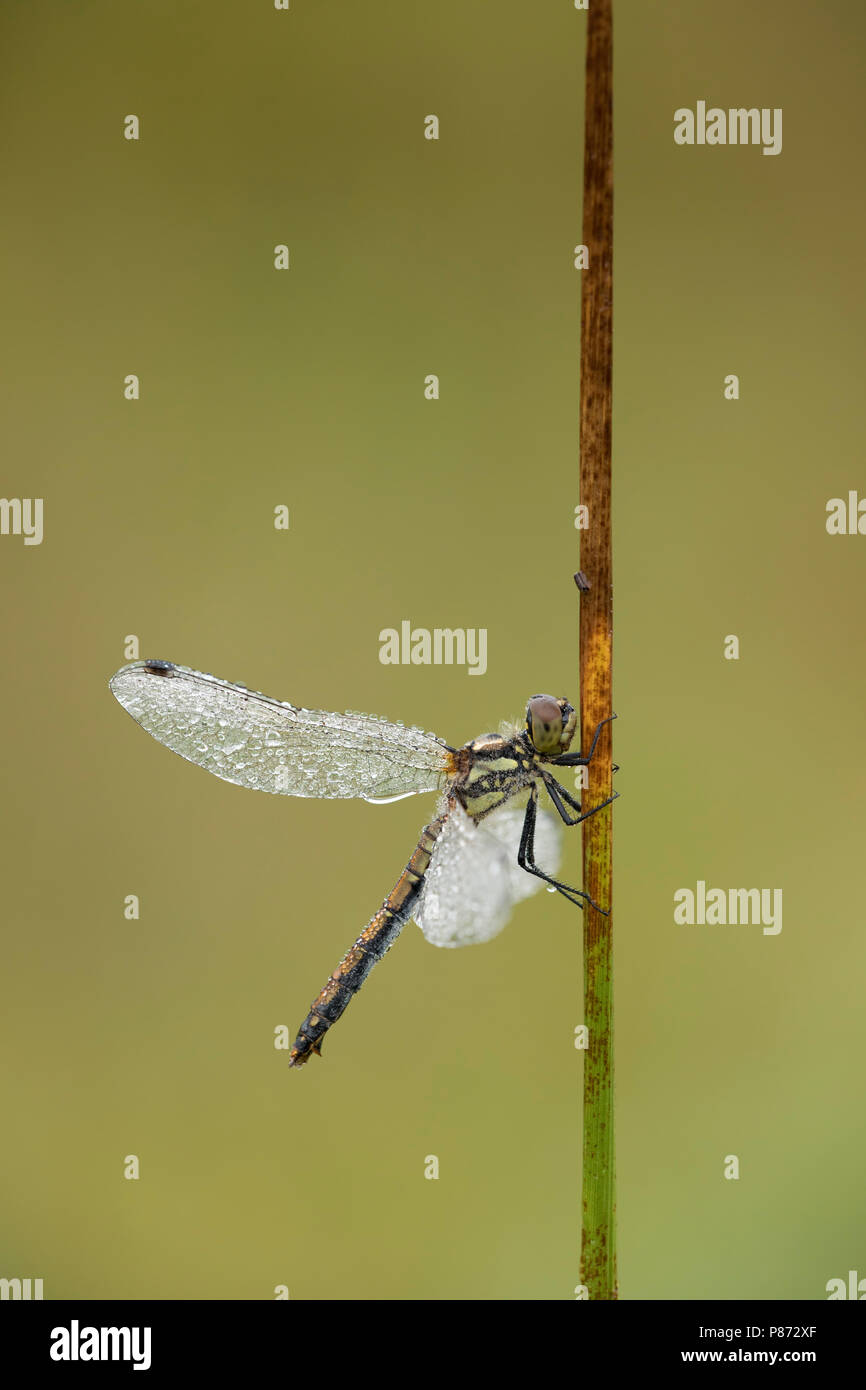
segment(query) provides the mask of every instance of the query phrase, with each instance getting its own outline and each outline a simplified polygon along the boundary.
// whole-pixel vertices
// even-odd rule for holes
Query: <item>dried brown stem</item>
[[[586,90],[583,240],[589,251],[589,265],[582,273],[580,437],[580,502],[588,507],[588,527],[581,532],[580,566],[590,584],[580,597],[580,687],[582,747],[588,749],[595,727],[612,713],[612,577],[611,522],[613,254],[612,0],[592,0],[588,13]],[[587,819],[583,826],[584,889],[596,903],[611,910],[606,917],[587,904],[584,914],[584,1020],[590,1031],[584,1071],[582,1281],[591,1299],[611,1300],[617,1298],[615,1204],[613,1005],[612,816],[610,807]],[[604,727],[590,768],[583,804],[589,808],[612,795],[611,724]]]

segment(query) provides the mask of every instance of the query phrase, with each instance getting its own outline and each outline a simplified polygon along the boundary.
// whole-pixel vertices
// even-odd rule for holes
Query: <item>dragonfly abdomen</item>
[[[313,1053],[320,1054],[323,1036],[339,1018],[374,966],[386,953],[398,936],[416,906],[435,844],[447,818],[447,811],[423,828],[413,854],[384,903],[358,937],[311,1006],[310,1011],[301,1026],[290,1055],[289,1066],[302,1066]]]

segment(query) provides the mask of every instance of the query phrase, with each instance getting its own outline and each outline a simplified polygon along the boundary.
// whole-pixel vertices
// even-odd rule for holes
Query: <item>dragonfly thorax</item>
[[[532,745],[538,753],[548,756],[556,756],[568,750],[576,728],[577,716],[575,710],[566,699],[558,699],[549,695],[538,694],[529,699],[526,714],[526,731]]]
[[[493,755],[510,745],[510,740],[506,740],[502,735],[491,732],[476,737],[466,746],[472,753],[488,757]]]
[[[494,732],[476,737],[457,751],[455,761],[457,774],[452,785],[452,790],[468,815],[478,821],[525,789],[535,778],[535,752],[525,743],[522,735],[506,738]]]

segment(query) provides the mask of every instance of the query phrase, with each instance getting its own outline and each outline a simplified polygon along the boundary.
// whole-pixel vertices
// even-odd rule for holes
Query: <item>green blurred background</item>
[[[134,633],[143,656],[181,661],[300,704],[367,710],[430,727],[454,744],[518,715],[535,690],[577,694],[577,446],[582,145],[584,16],[568,0],[314,3],[59,3],[7,0],[2,9],[4,495],[45,498],[44,544],[3,536],[4,929],[0,1275],[45,1278],[45,1297],[265,1298],[402,1299],[570,1299],[579,1277],[581,918],[543,891],[488,946],[437,952],[412,924],[327,1041],[323,1060],[293,1074],[271,1040],[279,1023],[291,1029],[399,873],[435,798],[378,807],[255,796],[218,782],[155,745],[113,701],[106,684]],[[621,1297],[824,1298],[827,1279],[866,1269],[863,1089],[864,588],[866,538],[826,535],[826,500],[866,486],[862,455],[864,193],[861,137],[865,12],[858,0],[616,2],[615,644],[617,1089]],[[674,146],[673,111],[697,103],[784,108],[784,151]],[[696,883],[784,889],[784,930],[675,926],[673,891]],[[380,665],[378,632],[401,623],[488,628],[489,670]],[[291,270],[273,270],[273,246],[290,245]],[[141,400],[123,400],[126,374],[140,375]],[[726,634],[740,636],[740,661],[722,659]],[[128,893],[141,895],[141,920],[123,919]],[[440,375],[441,400],[424,400],[426,374]],[[122,138],[127,113],[142,121],[137,144]],[[740,375],[740,401],[722,398],[729,372]],[[278,503],[292,511],[288,533],[271,525]],[[428,113],[442,122],[439,142],[422,138]],[[128,1153],[142,1162],[138,1183],[122,1177]],[[440,1180],[424,1180],[425,1155],[439,1156]],[[724,1181],[724,1155],[734,1153],[742,1178]],[[576,831],[564,864],[580,875]]]

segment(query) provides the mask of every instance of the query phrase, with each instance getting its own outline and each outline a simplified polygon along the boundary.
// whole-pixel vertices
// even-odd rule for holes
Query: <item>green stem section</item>
[[[611,923],[592,908],[587,906],[584,945],[584,1017],[589,1030],[589,1047],[585,1056],[583,1122],[583,1185],[582,1280],[591,1299],[611,1300],[617,1297],[615,1202],[615,1161],[613,1031],[613,969]],[[601,884],[611,879],[610,840],[610,813],[607,809],[593,818],[606,823],[593,846],[592,874],[585,873],[586,888],[597,902]]]
[[[612,566],[611,521],[613,286],[613,181],[612,0],[592,0],[588,15],[587,41],[583,240],[589,251],[589,264],[582,274],[580,438],[580,502],[588,508],[588,524],[581,534],[580,567],[589,580],[589,589],[581,593],[580,628],[581,747],[588,749],[595,727],[612,713]],[[584,913],[584,1018],[589,1034],[584,1070],[583,1131],[583,1200],[581,1278],[590,1299],[617,1299],[615,1206],[612,834],[612,816],[610,807],[583,822],[583,889],[611,915],[604,916],[587,903]],[[583,805],[598,805],[612,794],[611,725],[606,723],[589,770]]]

